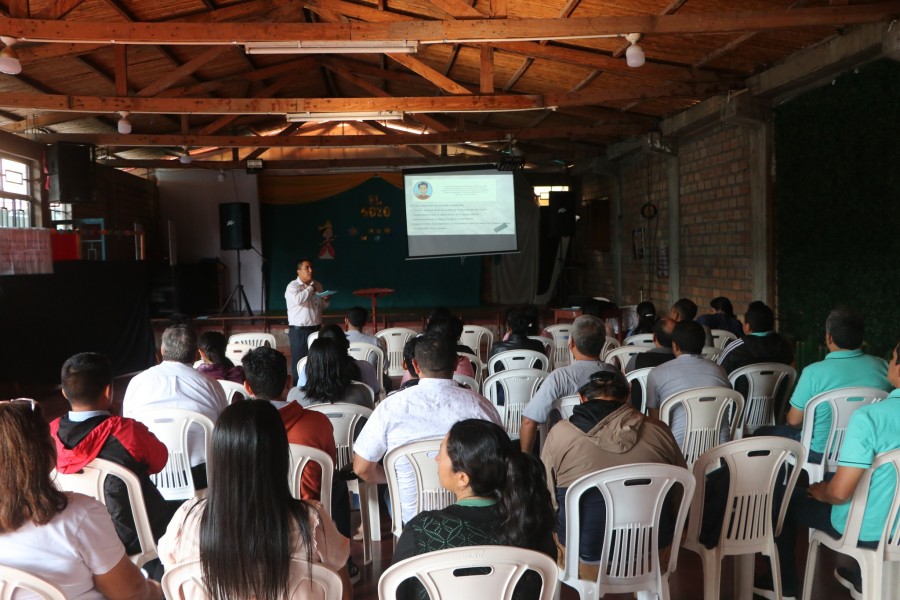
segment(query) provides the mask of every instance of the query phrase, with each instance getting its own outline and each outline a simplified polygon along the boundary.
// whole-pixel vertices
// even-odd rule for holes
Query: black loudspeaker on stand
[[[242,285],[241,262],[240,251],[251,248],[250,221],[250,207],[249,203],[234,202],[219,204],[221,250],[235,250],[237,257],[237,285],[220,310],[219,315],[223,314],[232,301],[236,298],[238,306],[237,314],[242,316],[244,312],[244,305],[249,316],[254,316]]]

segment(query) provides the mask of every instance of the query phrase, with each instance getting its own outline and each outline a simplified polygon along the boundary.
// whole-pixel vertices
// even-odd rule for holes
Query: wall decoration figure
[[[335,259],[335,249],[332,242],[336,237],[333,232],[333,227],[331,221],[327,220],[324,224],[318,227],[322,240],[320,244],[320,248],[318,254],[319,259]]]

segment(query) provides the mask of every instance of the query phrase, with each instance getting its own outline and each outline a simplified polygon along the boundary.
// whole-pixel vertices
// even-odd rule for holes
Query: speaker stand
[[[221,316],[232,301],[236,297],[238,308],[237,312],[238,316],[243,316],[244,310],[244,304],[246,304],[246,310],[249,316],[253,317],[253,313],[243,287],[241,277],[241,262],[240,249],[236,249],[237,263],[237,284],[231,294],[225,302],[217,316]]]

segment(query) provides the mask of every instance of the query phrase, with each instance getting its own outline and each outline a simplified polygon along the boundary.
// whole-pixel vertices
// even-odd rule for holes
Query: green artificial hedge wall
[[[884,59],[840,76],[833,82],[790,101],[776,108],[774,122],[776,165],[775,185],[777,276],[781,330],[799,340],[824,344],[824,321],[832,306],[844,304],[866,316],[868,353],[888,357],[900,334],[900,141],[900,63]]]

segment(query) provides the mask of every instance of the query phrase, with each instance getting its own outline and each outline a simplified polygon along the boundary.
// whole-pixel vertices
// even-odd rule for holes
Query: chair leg
[[[734,555],[734,598],[737,600],[752,600],[752,594],[754,571],[754,564],[755,554]]]
[[[720,596],[721,562],[721,557],[715,552],[701,552],[702,565],[703,569],[703,578],[704,600],[719,600]]]
[[[804,600],[810,600],[812,592],[815,572],[817,564],[817,557],[820,544],[817,540],[812,540],[810,544],[808,554],[801,598]]]
[[[882,600],[882,584],[883,568],[882,557],[873,560],[874,557],[866,556],[860,563],[862,575],[862,591],[864,600]]]

